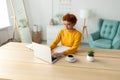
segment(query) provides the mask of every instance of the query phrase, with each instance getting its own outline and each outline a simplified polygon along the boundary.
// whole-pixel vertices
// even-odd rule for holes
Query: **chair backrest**
[[[119,25],[117,32],[117,36],[118,34],[120,38],[120,22]]]
[[[118,29],[116,34],[113,40],[112,44],[113,46],[112,47],[116,49],[120,49],[120,22],[118,28]]]
[[[114,20],[100,19],[99,20],[98,25],[100,33],[100,38],[106,39],[113,40],[114,36],[115,37],[119,23],[119,21]]]

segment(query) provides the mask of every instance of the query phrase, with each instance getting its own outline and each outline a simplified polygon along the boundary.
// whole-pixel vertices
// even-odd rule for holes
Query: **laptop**
[[[56,58],[53,58],[52,55],[50,47],[46,45],[40,44],[33,42],[32,43],[32,48],[34,52],[34,55],[35,57],[45,61],[52,64],[53,63],[54,63],[60,59],[60,57]]]

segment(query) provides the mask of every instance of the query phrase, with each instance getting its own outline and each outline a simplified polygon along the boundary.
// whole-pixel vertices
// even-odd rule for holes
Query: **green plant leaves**
[[[94,56],[94,52],[95,54],[94,50],[89,50],[88,52],[88,56]]]

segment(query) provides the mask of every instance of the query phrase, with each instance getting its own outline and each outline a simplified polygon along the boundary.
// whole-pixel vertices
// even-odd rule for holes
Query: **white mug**
[[[76,60],[73,55],[68,55],[65,59],[66,61],[71,62],[75,62]]]

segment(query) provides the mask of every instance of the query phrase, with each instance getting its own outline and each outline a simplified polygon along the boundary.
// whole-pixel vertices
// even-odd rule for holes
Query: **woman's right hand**
[[[52,57],[56,57],[55,58],[64,56],[64,55],[63,51],[62,53],[58,53],[54,52],[52,53]]]

